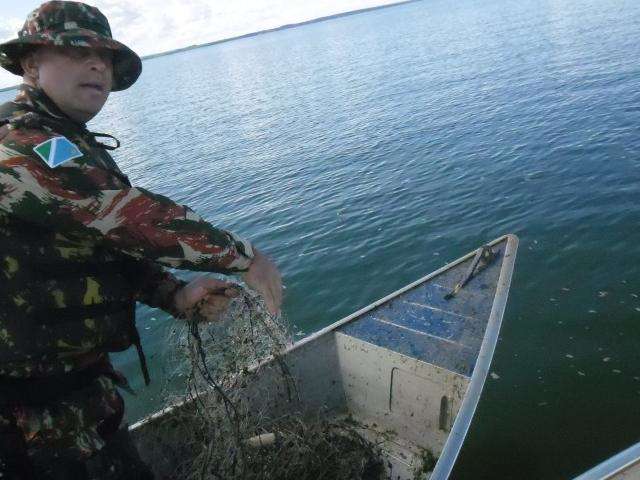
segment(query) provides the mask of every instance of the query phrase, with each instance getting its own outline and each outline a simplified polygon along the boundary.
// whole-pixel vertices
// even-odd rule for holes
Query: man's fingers
[[[264,287],[261,292],[268,310],[273,315],[279,314],[281,303],[281,295],[278,295],[278,290],[279,290],[277,282],[268,282]]]
[[[227,309],[230,302],[230,299],[225,296],[217,295],[209,295],[204,303],[201,304],[198,313],[202,320],[207,322],[212,321],[214,322],[220,320],[224,313]]]
[[[277,314],[281,304],[281,276],[275,264],[266,256],[256,249],[254,249],[254,259],[248,271],[244,273],[244,278],[248,285],[262,295],[269,311],[273,314]]]
[[[265,301],[267,308],[272,315],[277,315],[279,312],[279,304],[275,298],[272,292],[269,292],[268,295],[265,295]]]
[[[280,279],[275,280],[270,283],[270,293],[272,302],[273,310],[273,315],[279,311],[282,301],[282,291],[281,286]]]
[[[192,299],[197,300],[201,298],[206,294],[206,290],[202,287],[196,287],[194,288],[189,290],[189,295]]]
[[[282,301],[282,286],[280,282],[278,282],[274,287],[275,293],[274,295],[277,308],[281,307]]]
[[[230,297],[225,296],[221,295],[209,295],[206,299],[206,304],[209,305],[220,306],[220,308],[227,308],[230,302]]]
[[[204,288],[211,293],[221,293],[228,289],[237,288],[237,284],[209,277],[200,277],[197,281],[199,285]]]
[[[199,323],[213,323],[220,322],[222,318],[222,316],[221,312],[206,312],[201,315],[198,320]]]
[[[226,290],[225,288],[224,295],[228,298],[234,298],[240,295],[240,291],[236,288],[227,288]]]
[[[200,312],[202,313],[215,311],[216,312],[225,312],[227,309],[227,305],[219,304],[206,304],[201,307]]]

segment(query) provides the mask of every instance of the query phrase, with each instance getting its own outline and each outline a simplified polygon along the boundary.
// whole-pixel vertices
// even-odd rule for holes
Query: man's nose
[[[107,60],[102,56],[95,53],[92,53],[88,60],[90,67],[95,70],[102,72],[107,69]]]

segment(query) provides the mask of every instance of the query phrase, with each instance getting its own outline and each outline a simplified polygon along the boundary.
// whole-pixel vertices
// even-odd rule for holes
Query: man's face
[[[86,122],[94,117],[102,108],[111,92],[113,77],[112,51],[104,49],[94,49],[78,47],[55,47],[47,46],[39,48],[34,54],[33,59],[37,74],[36,83],[56,104],[62,111],[75,120],[81,122]]]

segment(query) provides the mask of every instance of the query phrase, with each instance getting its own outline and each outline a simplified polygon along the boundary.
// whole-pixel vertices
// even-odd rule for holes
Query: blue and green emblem
[[[66,162],[83,156],[83,154],[76,145],[67,139],[66,137],[60,136],[48,140],[34,147],[34,152],[52,168],[54,168]]]

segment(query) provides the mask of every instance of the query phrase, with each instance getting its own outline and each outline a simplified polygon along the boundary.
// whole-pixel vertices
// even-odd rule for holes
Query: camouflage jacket
[[[0,128],[0,376],[24,377],[49,375],[70,371],[84,365],[86,357],[99,352],[127,349],[135,340],[134,308],[136,300],[173,312],[173,294],[182,284],[159,265],[184,269],[228,273],[247,270],[253,256],[251,244],[230,232],[212,226],[187,207],[141,188],[132,187],[105,149],[85,127],[70,120],[39,90],[24,85],[16,100],[0,107],[0,119],[9,117],[8,125]]]

